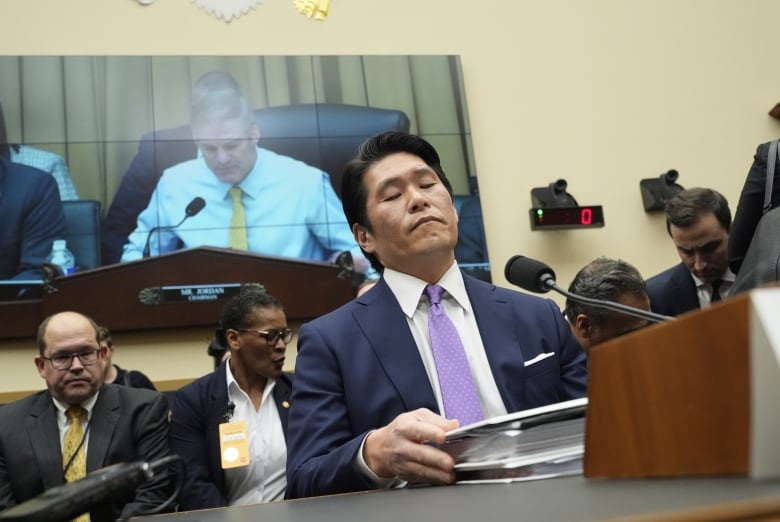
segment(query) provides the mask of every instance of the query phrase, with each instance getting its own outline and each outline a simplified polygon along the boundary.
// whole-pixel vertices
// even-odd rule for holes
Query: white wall
[[[709,186],[722,192],[734,207],[757,144],[780,135],[780,123],[766,114],[780,99],[780,69],[778,65],[780,2],[769,0],[485,0],[468,2],[437,0],[332,0],[331,14],[325,22],[316,22],[296,13],[291,0],[270,0],[230,24],[208,15],[186,0],[158,0],[147,8],[131,0],[35,0],[6,0],[0,4],[0,17],[6,21],[0,36],[0,52],[7,54],[460,54],[462,61],[494,279],[504,286],[503,265],[511,255],[522,253],[551,263],[564,287],[582,265],[601,254],[633,262],[647,278],[677,261],[660,215],[647,215],[642,208],[638,182],[676,167],[684,187]],[[569,189],[581,204],[603,204],[607,227],[588,231],[531,232],[529,226],[530,189],[562,177],[568,179]],[[181,376],[196,376],[202,370],[181,363],[181,350],[160,350],[160,365],[179,368]],[[40,387],[36,374],[11,386]],[[3,352],[3,360],[17,356],[14,350]]]

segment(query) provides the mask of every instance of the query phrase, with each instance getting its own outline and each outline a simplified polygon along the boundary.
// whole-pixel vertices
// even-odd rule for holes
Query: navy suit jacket
[[[44,391],[0,407],[0,510],[28,500],[53,487],[64,484],[62,456],[56,408],[48,391]],[[126,462],[158,460],[169,455],[167,403],[161,394],[153,391],[105,383],[101,388],[91,416],[86,464],[88,473],[112,464]],[[91,508],[90,515],[93,521],[113,520],[127,516],[139,509],[146,511],[159,506],[173,494],[173,488],[169,473],[162,469],[156,476],[128,496],[116,496]]]
[[[355,457],[367,432],[386,425],[401,413],[424,407],[438,413],[435,396],[406,319],[393,293],[383,279],[374,288],[335,311],[303,326],[300,335],[288,441],[287,496],[293,498],[371,489],[376,485],[354,467]],[[584,396],[587,382],[585,355],[557,306],[552,301],[504,289],[464,275],[465,284],[495,381],[506,408],[511,412]],[[556,354],[527,367],[524,363],[543,353]]]
[[[669,316],[675,316],[696,309],[700,308],[697,289],[691,274],[684,264],[680,263],[652,277],[646,281],[652,312]]]
[[[227,362],[223,362],[217,370],[196,380],[176,392],[171,414],[170,439],[172,452],[182,457],[186,467],[186,480],[179,497],[179,509],[188,510],[222,507],[227,505],[225,475],[221,465],[221,456],[219,438],[219,424],[226,422],[228,401],[226,367]],[[272,395],[277,407],[285,436],[287,435],[288,414],[292,382],[290,374],[283,374],[276,382]]]
[[[41,266],[51,251],[53,240],[66,238],[67,227],[56,181],[50,174],[34,168],[10,162],[0,157],[0,279],[40,279],[42,275]]]

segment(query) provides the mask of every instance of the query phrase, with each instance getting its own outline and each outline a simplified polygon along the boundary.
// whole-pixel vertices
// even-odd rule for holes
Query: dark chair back
[[[335,104],[301,104],[262,109],[255,111],[261,136],[259,145],[275,152],[295,158],[321,169],[329,174],[336,193],[340,194],[341,179],[345,166],[356,154],[360,145],[368,138],[385,131],[392,130],[408,131],[410,123],[408,117],[402,111],[359,106]]]
[[[77,270],[82,270],[94,268],[100,266],[100,228],[101,206],[100,202],[92,200],[75,200],[62,202],[68,229],[66,240],[68,248],[74,256]]]

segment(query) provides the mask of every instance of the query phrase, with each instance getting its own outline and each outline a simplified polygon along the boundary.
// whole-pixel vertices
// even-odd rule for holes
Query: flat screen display
[[[127,262],[184,248],[203,246],[242,248],[261,254],[330,263],[345,249],[360,255],[339,205],[340,181],[343,168],[366,138],[386,130],[402,130],[421,135],[436,147],[456,195],[462,237],[457,249],[458,261],[481,278],[490,278],[462,73],[458,56],[349,56],[0,56],[0,98],[11,159],[49,171],[57,180],[61,198],[95,200],[101,204],[100,265]],[[223,103],[230,92],[243,101],[251,117],[250,129],[222,124],[208,103],[217,104],[221,91]],[[241,182],[242,192],[235,197],[228,190],[236,176],[245,171],[250,183]],[[202,125],[194,137],[196,116]],[[243,211],[243,221],[233,218]]]

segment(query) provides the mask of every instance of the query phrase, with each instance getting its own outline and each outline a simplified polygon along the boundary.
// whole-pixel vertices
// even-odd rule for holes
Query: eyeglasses
[[[102,350],[98,349],[95,349],[78,353],[68,354],[58,354],[51,357],[42,356],[41,358],[50,361],[53,367],[58,370],[67,370],[71,368],[74,358],[78,357],[79,360],[82,366],[87,366],[94,365],[98,360],[98,353]]]
[[[237,331],[245,333],[253,333],[260,337],[265,338],[268,343],[272,345],[276,344],[281,337],[285,344],[289,343],[293,336],[293,332],[289,327],[281,330],[275,329],[265,331],[249,329],[236,329]]]

